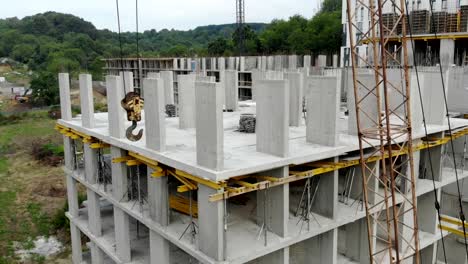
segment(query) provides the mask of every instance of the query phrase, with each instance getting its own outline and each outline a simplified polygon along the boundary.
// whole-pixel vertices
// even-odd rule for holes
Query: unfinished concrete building
[[[415,59],[412,55],[408,57],[410,65],[415,64],[423,66],[433,66],[439,63],[439,59],[441,64],[464,66],[468,65],[468,1],[464,0],[450,0],[432,1],[432,12],[430,1],[407,1],[407,6],[409,17],[409,23],[407,27],[407,35],[410,30],[412,34],[412,39],[407,44],[411,54],[415,53]],[[401,44],[399,40],[401,32],[401,22],[397,18],[397,12],[390,2],[386,2],[382,11],[382,19],[386,27],[390,29],[397,27],[396,33],[389,41],[388,45],[393,49],[397,50]],[[356,39],[360,39],[364,33],[369,29],[370,21],[370,16],[368,11],[363,4],[358,1],[352,0],[351,4],[355,10],[356,15],[353,19],[360,28],[361,32],[355,32]],[[350,50],[349,32],[346,11],[347,1],[343,0],[342,17],[343,32],[345,42],[341,48],[341,59],[340,63],[341,67],[347,66],[351,65],[349,58]],[[365,42],[358,47],[360,55],[364,58],[372,58],[372,49]],[[363,62],[361,66],[365,66]]]
[[[134,90],[133,72],[115,73],[106,77],[108,113],[95,113],[90,75],[80,74],[81,115],[72,117],[70,98],[69,76],[65,73],[59,75],[62,118],[56,124],[64,139],[66,180],[68,192],[70,226],[74,263],[345,263],[369,263],[365,213],[362,202],[362,174],[359,163],[354,103],[351,96],[344,105],[340,99],[345,97],[343,83],[350,82],[340,70],[315,76],[308,66],[286,71],[260,70],[252,82],[253,101],[239,101],[238,72],[234,70],[223,71],[221,80],[195,72],[174,73],[178,81],[178,113],[176,117],[166,117],[165,107],[175,95],[173,83],[164,80],[164,74],[147,74],[140,81],[145,100],[143,118],[136,129],[144,129],[143,139],[134,143],[125,137],[125,129],[130,126],[120,102],[127,92]],[[415,109],[414,156],[416,164],[420,251],[424,263],[435,263],[442,260],[439,240],[445,236],[449,263],[467,263],[463,245],[449,231],[440,232],[434,204],[433,178],[437,195],[441,198],[443,215],[456,217],[458,211],[454,202],[454,161],[458,164],[460,182],[468,177],[466,146],[468,119],[451,118],[457,160],[449,160],[446,113],[437,74],[429,70],[419,74],[423,84],[423,104],[427,105],[426,116],[430,138],[423,136],[420,110]],[[445,76],[448,89],[459,89],[464,83],[463,69],[449,68]],[[78,185],[84,186],[88,198],[80,205],[78,201]],[[436,169],[434,176],[427,173],[429,151]],[[249,116],[251,130],[240,129],[240,120]],[[359,73],[362,81],[373,80],[363,68]],[[366,164],[378,170],[385,158]],[[383,189],[376,183],[373,190],[377,193]],[[393,103],[398,104],[400,99],[394,94]],[[378,237],[377,227],[370,230]],[[381,241],[374,239],[377,250]],[[396,207],[404,198],[398,197]]]

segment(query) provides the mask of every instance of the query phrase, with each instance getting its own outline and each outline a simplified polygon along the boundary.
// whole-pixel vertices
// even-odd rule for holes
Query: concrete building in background
[[[276,56],[264,57],[193,59],[142,59],[140,67],[135,67],[133,59],[123,60],[132,71],[122,74],[116,61],[108,61],[106,78],[108,113],[95,113],[92,98],[91,75],[80,75],[81,116],[72,117],[68,73],[59,74],[62,119],[58,121],[57,129],[63,134],[69,210],[73,263],[148,263],[157,264],[180,263],[271,263],[276,264],[299,263],[364,263],[368,261],[365,210],[362,205],[362,173],[360,169],[358,139],[355,133],[355,109],[351,99],[346,101],[351,80],[344,69],[314,67],[310,56]],[[437,226],[437,214],[434,208],[433,177],[436,192],[442,202],[442,214],[454,217],[458,214],[455,192],[456,179],[453,164],[448,157],[447,133],[448,127],[437,72],[428,69],[419,76],[423,82],[423,104],[431,106],[426,113],[430,139],[439,138],[438,144],[423,144],[422,121],[414,121],[415,168],[421,256],[425,263],[435,263],[443,258],[440,247],[441,233]],[[127,93],[134,87],[143,89],[145,102],[143,117],[137,129],[144,129],[143,139],[134,143],[125,138],[125,131],[130,124],[120,103],[124,95],[123,75]],[[468,165],[465,144],[468,132],[468,119],[451,118],[452,128],[457,131],[455,143],[457,164]],[[443,230],[449,263],[465,263],[465,246],[453,235]],[[462,68],[447,68],[447,90],[460,89],[468,80]],[[167,117],[165,113],[166,98],[173,98],[180,111],[177,117]],[[370,228],[373,241],[378,249],[380,242],[375,224]],[[425,172],[430,165],[427,153],[431,153],[435,173],[429,178]],[[87,199],[81,205],[78,201],[78,189],[86,189]],[[162,71],[172,71],[174,86],[165,81]],[[468,176],[468,172],[458,165],[460,183]],[[239,126],[253,126],[255,134],[243,132]],[[373,161],[370,165],[378,171],[382,161]],[[357,73],[364,80],[369,74],[363,69]],[[398,95],[392,95],[391,103],[400,104]],[[383,189],[377,184],[373,191],[378,192]],[[252,95],[254,100],[242,101]],[[241,123],[248,117],[249,124]],[[404,170],[408,164],[399,164]]]
[[[407,1],[410,27],[407,27],[406,35],[409,37],[411,32],[413,36],[412,44],[408,40],[408,48],[410,56],[408,58],[410,64],[416,64],[422,66],[433,66],[439,63],[439,57],[441,65],[448,66],[454,64],[458,66],[468,65],[468,0],[439,0],[433,1],[433,12],[430,11],[430,6],[429,1]],[[358,28],[353,31],[357,34],[353,37],[356,43],[362,40],[362,32],[368,32],[370,21],[370,16],[369,11],[356,0],[351,0],[352,7],[355,11],[356,16],[353,18]],[[398,25],[392,2],[388,1],[384,6],[382,19],[387,28],[397,28],[394,32],[395,37],[388,43],[388,48],[393,49],[398,49],[401,45],[398,39],[401,32],[401,21]],[[351,65],[349,58],[349,48],[350,46],[348,21],[346,11],[348,1],[342,0],[342,7],[343,44],[340,52],[341,56],[340,67]],[[369,62],[371,63],[372,48],[364,43],[358,47],[361,58],[369,58]],[[435,22],[433,26],[431,19]],[[437,33],[437,38],[433,33]],[[412,57],[414,52],[415,58]],[[358,65],[363,67],[366,65]]]

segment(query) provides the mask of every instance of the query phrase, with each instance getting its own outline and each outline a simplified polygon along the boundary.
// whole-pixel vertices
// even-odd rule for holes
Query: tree
[[[11,57],[16,60],[23,63],[27,63],[31,60],[33,60],[33,57],[35,53],[35,48],[33,45],[27,44],[20,44],[13,47],[13,51],[11,53]]]
[[[208,51],[209,55],[214,56],[222,56],[226,51],[231,49],[231,46],[226,38],[222,37],[220,37],[215,40],[209,43],[208,46]]]
[[[32,97],[32,102],[36,105],[44,106],[43,105],[49,106],[59,104],[59,91],[58,84],[57,75],[50,72],[41,72],[34,77],[31,81]]]

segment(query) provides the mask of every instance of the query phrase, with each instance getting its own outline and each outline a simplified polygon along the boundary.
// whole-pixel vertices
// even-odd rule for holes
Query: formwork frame
[[[360,150],[360,163],[363,177],[363,198],[366,211],[368,240],[370,263],[397,263],[414,257],[415,263],[420,263],[417,212],[416,204],[415,177],[413,155],[412,119],[410,93],[410,82],[406,31],[407,26],[404,0],[397,1],[379,0],[357,0],[354,4],[363,7],[369,12],[370,22],[368,30],[364,32],[357,26],[355,10],[360,9],[352,6],[352,0],[347,0],[347,11],[349,31],[357,128]],[[393,28],[388,28],[385,24],[382,13],[383,6],[391,4],[393,8],[396,20],[393,24]],[[371,84],[361,81],[358,75],[358,65],[364,65],[372,71],[375,81]],[[358,48],[362,41],[367,42],[372,50],[371,60],[361,57]],[[368,165],[368,160],[378,156],[384,156],[388,154],[389,160],[380,162],[382,170],[378,171],[373,167]],[[386,47],[390,37],[400,35],[401,41],[401,46],[391,51]],[[390,65],[399,70],[401,79],[393,80],[388,79],[387,70]],[[391,93],[398,94],[401,100],[397,105],[390,103]],[[377,247],[378,229],[381,234],[382,246]],[[403,197],[402,205],[396,205],[397,196]],[[361,34],[360,40],[355,40],[355,31]],[[407,154],[402,154],[404,149],[408,149]],[[376,208],[381,208],[376,213],[372,213]],[[401,34],[397,29],[401,24]]]

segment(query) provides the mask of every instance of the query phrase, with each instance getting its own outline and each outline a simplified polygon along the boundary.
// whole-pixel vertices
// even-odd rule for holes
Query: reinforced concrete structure
[[[109,113],[96,113],[94,109],[90,75],[80,74],[81,115],[72,116],[68,73],[61,73],[59,79],[62,118],[57,122],[57,130],[63,134],[65,157],[65,169],[68,197],[73,263],[227,263],[365,263],[369,261],[365,213],[362,203],[362,178],[358,154],[358,139],[355,132],[355,111],[352,99],[340,104],[342,98],[346,98],[344,84],[351,81],[341,70],[325,71],[314,75],[312,70],[297,66],[289,71],[272,71],[270,67],[256,69],[252,88],[254,100],[240,101],[236,89],[238,81],[234,70],[226,71],[223,78],[210,78],[199,72],[178,71],[165,73],[178,80],[179,116],[168,118],[165,113],[165,105],[171,103],[176,94],[162,72],[137,81],[143,87],[145,103],[142,121],[137,126],[145,131],[139,142],[132,142],[125,138],[125,129],[130,126],[120,102],[125,95],[122,75],[117,72],[106,77]],[[414,158],[416,164],[420,250],[425,264],[443,260],[439,240],[445,236],[449,263],[467,263],[464,247],[449,231],[440,232],[434,206],[433,179],[436,193],[441,199],[443,214],[456,217],[458,210],[454,201],[455,175],[452,162],[458,163],[460,182],[468,177],[465,142],[468,134],[468,119],[451,118],[456,149],[456,161],[448,159],[448,128],[437,74],[428,70],[419,74],[423,84],[423,102],[426,106],[429,138],[424,138],[420,108],[413,109],[414,139]],[[463,70],[450,67],[445,75],[448,91],[462,87]],[[256,134],[249,134],[238,131],[240,117],[243,113],[256,116]],[[86,189],[87,199],[80,205],[78,201],[78,184]],[[427,173],[429,151],[435,167],[434,176]],[[383,158],[371,161],[368,165],[378,171]],[[358,71],[363,82],[367,77],[366,69]],[[373,186],[375,193],[383,192],[378,183]],[[405,197],[397,196],[395,206],[399,206]],[[125,81],[131,81],[133,73],[125,73]],[[391,103],[399,103],[399,95],[393,95]],[[378,249],[381,242],[377,238],[374,243]],[[128,91],[134,86],[126,85]]]

